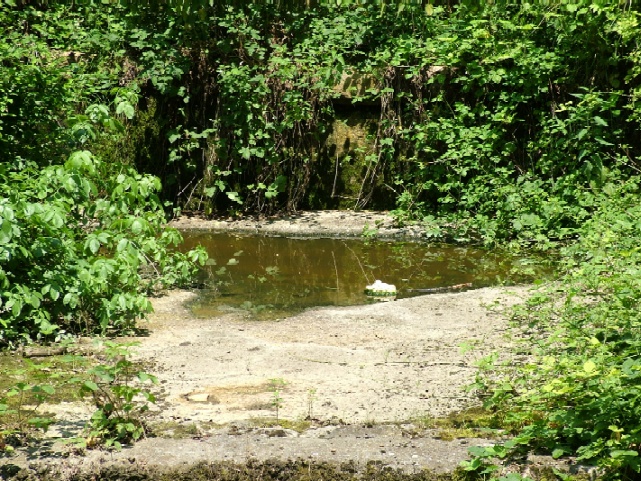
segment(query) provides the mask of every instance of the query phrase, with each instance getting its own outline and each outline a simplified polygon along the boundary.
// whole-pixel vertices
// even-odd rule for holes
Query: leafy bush
[[[355,107],[366,105],[379,120],[371,148],[348,181],[360,183],[353,205],[358,209],[395,199],[399,221],[426,221],[435,236],[494,245],[516,239],[519,244],[547,246],[547,240],[571,240],[594,208],[593,199],[604,184],[637,175],[639,103],[639,15],[636,9],[609,5],[492,5],[439,7],[405,4],[360,5],[353,3],[286,9],[252,2],[240,5],[175,5],[162,9],[138,6],[102,10],[123,40],[121,52],[145,99],[145,124],[133,122],[126,145],[140,169],[160,175],[176,201],[211,214],[223,211],[273,213],[317,204],[318,189],[325,189],[326,205],[336,205],[336,179],[349,170],[350,154],[338,159],[325,145],[335,113],[336,84],[344,72],[376,79],[370,89],[353,96]]]
[[[164,228],[164,211],[156,193],[161,188],[157,179],[135,173],[131,168],[118,167],[116,172],[86,151],[77,151],[62,165],[39,169],[31,163],[6,166],[0,176],[0,305],[3,314],[0,320],[0,343],[48,339],[68,333],[96,333],[121,332],[133,329],[137,318],[152,310],[146,295],[157,290],[187,282],[194,273],[198,262],[204,262],[207,256],[202,249],[183,254],[172,251],[182,238],[175,230]]]
[[[5,5],[0,8],[0,29],[3,34],[0,55],[3,71],[0,81],[0,151],[4,161],[0,165],[0,348],[22,342],[59,339],[65,335],[84,333],[121,333],[134,329],[136,320],[152,309],[146,295],[171,286],[186,284],[207,256],[201,248],[183,255],[175,250],[181,239],[179,232],[165,228],[165,207],[158,197],[161,187],[158,178],[139,174],[126,163],[103,162],[90,151],[126,136],[125,124],[133,119],[138,98],[137,85],[122,81],[122,51],[114,47],[119,41],[114,32],[123,25],[116,17],[117,5],[100,9],[60,5],[40,9],[29,4],[18,8]]]
[[[52,5],[39,8],[30,4],[11,6],[11,2],[5,2],[0,7],[0,60],[2,64],[0,80],[0,154],[5,163],[16,157],[29,160],[42,166],[63,163],[76,139],[67,121],[90,104],[98,105],[105,102],[112,88],[119,86],[119,69],[113,57],[118,57],[117,38],[113,33],[118,27],[108,8],[98,9],[82,6]]]
[[[621,33],[622,26],[638,20],[638,13],[614,7],[560,5],[553,7],[526,5],[507,8],[490,6],[475,12],[463,7],[425,19],[429,35],[418,30],[398,46],[395,75],[407,79],[399,87],[404,96],[397,101],[406,107],[405,128],[400,131],[398,142],[408,142],[405,172],[396,172],[400,192],[397,213],[400,219],[436,219],[439,225],[457,239],[481,241],[489,245],[514,239],[544,245],[547,240],[571,239],[593,209],[591,199],[605,183],[637,174],[630,162],[640,145],[634,140],[633,115],[635,105],[626,94],[635,85],[622,82],[621,75],[636,76],[630,62],[611,67],[612,55],[605,53],[611,48],[618,48],[622,58],[638,58],[637,45],[630,33]],[[589,63],[581,44],[591,45],[598,53]],[[601,75],[612,68],[609,78]]]
[[[604,467],[611,478],[631,479],[641,473],[641,427],[639,423],[641,362],[639,358],[641,293],[639,243],[641,239],[641,209],[638,204],[639,186],[636,181],[616,186],[606,185],[594,217],[586,220],[580,241],[564,250],[563,276],[558,282],[539,290],[517,313],[517,335],[524,343],[516,348],[528,356],[525,363],[514,366],[496,366],[481,378],[477,387],[483,387],[491,396],[485,401],[488,407],[504,414],[503,421],[512,427],[516,435],[510,449],[542,450],[555,456],[576,455],[580,461]]]

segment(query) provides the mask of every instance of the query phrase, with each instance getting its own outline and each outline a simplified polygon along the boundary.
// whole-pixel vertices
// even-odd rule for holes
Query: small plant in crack
[[[314,388],[307,390],[307,403],[308,411],[307,420],[312,420],[313,418],[313,407],[314,403],[317,398],[316,397],[317,390]]]
[[[286,384],[285,380],[281,378],[273,378],[269,380],[269,389],[272,393],[271,403],[274,408],[275,412],[275,417],[277,425],[279,421],[280,410],[282,406],[282,400],[281,394],[282,390]]]

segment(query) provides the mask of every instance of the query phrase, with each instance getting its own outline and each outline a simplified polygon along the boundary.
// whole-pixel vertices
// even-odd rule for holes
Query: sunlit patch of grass
[[[77,384],[69,382],[85,371],[89,362],[85,357],[72,355],[59,355],[47,356],[43,359],[34,359],[23,357],[15,353],[11,354],[0,354],[0,452],[13,449],[12,445],[20,445],[40,430],[45,430],[55,421],[55,414],[50,412],[53,405],[80,399]]]
[[[424,416],[413,420],[414,424],[420,429],[436,430],[439,438],[445,440],[450,440],[462,438],[493,438],[501,436],[505,432],[499,418],[493,413],[486,410],[481,407],[474,407],[451,413],[443,417],[438,417]]]
[[[153,422],[149,427],[150,430],[149,435],[158,437],[176,439],[182,439],[197,438],[205,435],[211,431],[223,427],[223,425],[212,422],[204,422],[182,423],[174,421]]]
[[[1,399],[18,384],[22,383],[32,386],[50,385],[53,389],[53,393],[47,395],[47,404],[54,404],[78,400],[77,386],[69,383],[71,379],[86,371],[89,361],[87,357],[72,355],[59,355],[47,357],[43,360],[26,358],[12,354],[1,354],[0,359],[0,394]],[[37,400],[33,396],[32,391],[25,391],[25,398],[21,401],[25,404],[31,404]],[[16,396],[10,396],[5,400],[10,407],[16,402]]]
[[[266,428],[276,428],[278,427],[295,431],[301,433],[309,429],[312,425],[311,421],[302,419],[298,420],[277,419],[274,417],[267,417],[263,418],[253,418],[252,423],[255,427]]]

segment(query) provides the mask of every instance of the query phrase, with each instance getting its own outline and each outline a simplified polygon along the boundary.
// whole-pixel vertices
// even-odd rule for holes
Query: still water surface
[[[225,312],[240,310],[247,312],[259,319],[276,319],[315,306],[342,306],[364,304],[371,301],[364,293],[364,287],[377,279],[397,286],[399,299],[421,294],[411,289],[425,289],[471,283],[473,288],[508,283],[529,281],[545,272],[533,260],[510,256],[503,252],[493,252],[467,247],[437,246],[411,242],[366,242],[358,239],[300,238],[268,237],[205,232],[184,232],[185,247],[190,248],[198,244],[204,245],[210,255],[210,264],[202,271],[200,281],[205,287],[192,307],[195,314],[201,316],[211,316]]]

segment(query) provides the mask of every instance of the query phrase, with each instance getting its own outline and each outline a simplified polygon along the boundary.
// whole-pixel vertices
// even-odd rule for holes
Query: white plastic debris
[[[365,294],[372,296],[396,296],[397,292],[395,285],[385,283],[377,279],[373,284],[366,286],[365,290]]]

